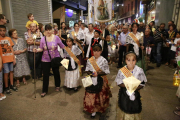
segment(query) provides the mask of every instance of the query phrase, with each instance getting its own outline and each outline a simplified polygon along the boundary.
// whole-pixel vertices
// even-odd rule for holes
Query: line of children
[[[13,67],[16,63],[16,60],[14,54],[13,48],[12,48],[14,44],[13,43],[11,39],[11,38],[5,36],[6,32],[6,27],[4,25],[0,25],[0,55],[2,59],[3,67],[4,78],[5,88],[5,93],[8,94],[12,94],[10,89],[11,89],[17,92],[19,90],[14,86],[13,79]],[[10,79],[10,86],[8,83],[8,76]],[[2,77],[1,78],[2,80]]]

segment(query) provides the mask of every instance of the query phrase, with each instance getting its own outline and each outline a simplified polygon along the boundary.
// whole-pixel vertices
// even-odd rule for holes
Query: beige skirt
[[[116,116],[116,120],[142,120],[141,115],[141,113],[137,114],[128,114],[124,112],[120,109],[118,105],[118,100],[117,103],[117,107]]]

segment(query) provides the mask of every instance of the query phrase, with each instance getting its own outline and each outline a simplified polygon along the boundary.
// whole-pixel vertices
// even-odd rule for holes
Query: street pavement
[[[28,81],[28,85],[21,85],[18,92],[12,92],[12,95],[7,95],[6,99],[0,102],[0,120],[90,120],[90,114],[83,111],[83,101],[85,90],[82,86],[79,88],[79,91],[75,92],[72,90],[68,90],[64,87],[62,87],[60,92],[55,92],[54,83],[54,79],[51,75],[49,85],[49,93],[43,98],[40,97],[42,85],[42,81],[40,80],[37,81],[37,86],[36,100],[34,94],[34,83],[33,85],[30,78]],[[148,81],[145,87],[140,91],[142,98],[142,105],[143,109],[142,112],[142,116],[143,120],[180,120],[180,118],[172,112],[176,106],[180,106],[180,102],[176,96],[177,87],[173,87],[173,76],[174,70],[168,67],[163,65],[159,68],[155,68],[155,64],[150,64],[150,69],[147,73],[147,79]],[[117,99],[119,88],[118,86],[111,88],[113,96],[110,100],[110,105],[106,112],[100,117],[99,112],[96,116],[95,120],[115,120],[116,118]],[[110,66],[110,74],[108,75],[109,83],[111,83],[115,80],[118,70],[116,67],[118,65],[114,64]],[[62,67],[60,68],[61,78],[61,86],[63,86],[64,82],[64,68]]]

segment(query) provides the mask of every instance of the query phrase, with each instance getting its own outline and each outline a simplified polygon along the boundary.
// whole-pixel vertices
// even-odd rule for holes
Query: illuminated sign
[[[73,15],[73,10],[69,9],[65,9],[67,10],[65,11],[67,16],[70,17],[74,16]]]

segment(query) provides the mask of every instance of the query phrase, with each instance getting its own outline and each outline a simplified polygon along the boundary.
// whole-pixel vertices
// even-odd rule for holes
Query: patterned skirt
[[[99,112],[104,113],[109,105],[109,90],[110,90],[108,85],[105,81],[103,84],[103,86],[101,92],[97,93],[91,93],[85,92],[84,103],[84,110],[90,113],[97,112]]]
[[[25,59],[19,59],[21,58],[17,59],[16,57],[16,64],[14,68],[14,77],[16,78],[20,78],[21,77],[30,75],[30,68],[26,57],[23,58]]]

